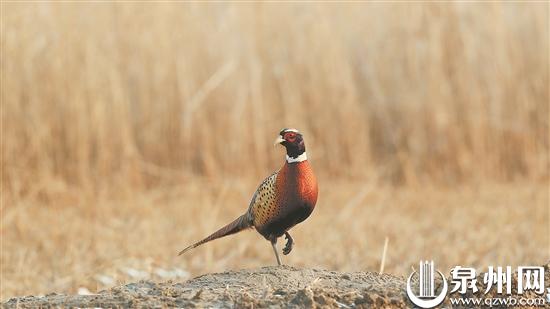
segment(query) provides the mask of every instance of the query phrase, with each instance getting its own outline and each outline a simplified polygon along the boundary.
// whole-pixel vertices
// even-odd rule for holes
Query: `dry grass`
[[[321,180],[321,197],[315,215],[294,232],[297,245],[287,263],[350,270],[378,270],[385,237],[390,237],[383,271],[403,274],[421,258],[433,257],[442,269],[457,264],[473,265],[541,263],[550,256],[548,223],[549,127],[549,28],[548,3],[356,4],[313,4],[85,3],[2,3],[1,179],[2,201],[1,299],[18,294],[71,291],[84,285],[92,290],[106,286],[96,277],[101,273],[124,280],[136,279],[120,273],[125,266],[152,272],[158,268],[180,267],[194,274],[274,262],[267,244],[252,232],[221,240],[177,260],[174,254],[189,242],[201,237],[243,211],[257,183],[281,163],[282,149],[273,150],[270,142],[281,127],[294,126],[305,132],[309,155]]]
[[[38,197],[21,201],[15,208],[7,210],[3,219],[2,288],[3,301],[10,296],[52,292],[76,292],[80,286],[93,291],[118,283],[126,283],[138,280],[127,269],[136,269],[157,280],[168,280],[155,274],[159,268],[170,270],[178,268],[196,275],[229,269],[248,268],[274,264],[275,260],[269,243],[253,231],[245,232],[204,245],[181,257],[175,256],[182,248],[228,222],[244,211],[256,184],[236,182],[213,183],[198,181],[181,186],[166,188],[116,200],[75,191],[64,200],[54,196],[55,203],[46,203]],[[283,262],[293,265],[350,271],[379,271],[385,236],[390,238],[383,272],[406,275],[420,259],[433,258],[443,272],[456,265],[471,266],[482,269],[490,265],[542,264],[550,257],[548,221],[548,188],[544,185],[496,185],[479,187],[462,187],[451,190],[430,188],[416,189],[381,187],[370,184],[332,182],[332,187],[323,187],[317,209],[307,221],[291,230],[297,245],[290,255],[283,257]],[[110,284],[102,276],[113,278]]]
[[[13,191],[17,188],[12,182],[56,178],[77,185],[150,184],[158,177],[149,167],[210,176],[233,175],[245,169],[248,175],[263,176],[281,156],[273,151],[269,142],[283,126],[295,126],[303,130],[319,170],[331,176],[350,177],[379,176],[385,180],[407,182],[426,179],[449,183],[474,178],[506,180],[523,177],[548,178],[548,4],[466,4],[409,6],[402,4],[339,5],[259,4],[254,5],[150,4],[6,4],[3,16],[4,79],[3,104],[3,165],[11,165],[2,175]]]

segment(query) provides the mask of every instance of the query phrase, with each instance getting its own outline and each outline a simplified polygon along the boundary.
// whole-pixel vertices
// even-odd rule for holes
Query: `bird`
[[[271,243],[278,265],[282,265],[277,249],[277,240],[284,235],[287,241],[282,251],[284,255],[288,255],[293,249],[294,241],[288,231],[297,224],[308,218],[314,210],[318,196],[318,182],[307,157],[303,135],[297,129],[289,128],[284,128],[279,133],[273,145],[283,145],[286,149],[286,159],[284,165],[278,170],[263,180],[253,195],[246,212],[230,223],[221,228],[207,237],[183,249],[178,255],[181,255],[190,250],[213,240],[240,232],[247,229],[254,229],[262,236]]]

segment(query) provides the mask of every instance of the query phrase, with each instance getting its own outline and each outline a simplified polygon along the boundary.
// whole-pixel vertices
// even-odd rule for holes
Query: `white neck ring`
[[[307,160],[307,156],[305,151],[304,153],[295,158],[290,157],[287,155],[286,154],[286,159],[287,163],[293,163],[302,162]]]

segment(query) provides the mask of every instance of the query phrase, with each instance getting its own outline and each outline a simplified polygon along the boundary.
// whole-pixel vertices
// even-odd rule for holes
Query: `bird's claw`
[[[288,255],[291,251],[293,246],[292,243],[287,242],[287,244],[283,249],[283,253],[284,255]]]
[[[285,246],[282,250],[284,255],[288,255],[292,250],[293,246],[293,239],[287,234],[286,233],[285,237],[287,240],[287,242]]]

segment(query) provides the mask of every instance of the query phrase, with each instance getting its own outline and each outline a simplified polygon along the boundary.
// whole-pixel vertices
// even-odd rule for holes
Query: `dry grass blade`
[[[384,243],[381,259],[379,272],[381,275],[384,271],[384,268],[385,264],[387,251],[389,239],[390,238],[386,237]]]

